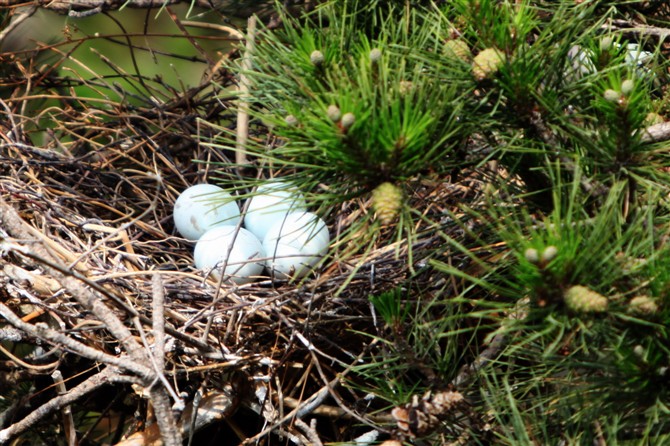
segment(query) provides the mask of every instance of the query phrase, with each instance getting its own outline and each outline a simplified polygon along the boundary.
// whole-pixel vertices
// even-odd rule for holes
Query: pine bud
[[[405,95],[409,93],[413,90],[414,86],[413,82],[411,81],[405,80],[401,80],[399,83],[399,88],[398,90],[401,95]]]
[[[600,49],[602,52],[607,51],[612,47],[613,41],[612,37],[607,36],[609,37],[603,37],[600,41]]]
[[[392,223],[396,220],[402,205],[402,190],[397,186],[389,182],[385,182],[376,187],[372,192],[372,205],[378,219],[384,226]]]
[[[651,112],[646,115],[644,122],[645,127],[646,126],[650,126],[658,124],[665,122],[664,118],[660,115],[656,113],[652,112]]]
[[[347,130],[354,124],[356,119],[354,114],[350,112],[348,112],[343,115],[340,122],[343,129]]]
[[[459,39],[450,40],[444,43],[444,52],[446,57],[450,58],[459,59],[464,61],[468,61],[471,57],[471,53],[467,43],[463,40]]]
[[[634,81],[630,79],[627,79],[622,82],[621,87],[621,91],[623,95],[628,96],[633,90],[635,86]]]
[[[334,122],[338,122],[341,118],[341,112],[339,108],[335,105],[330,105],[327,110],[327,115],[330,120]]]
[[[606,311],[608,306],[608,299],[604,296],[581,285],[577,285],[570,288],[563,295],[566,306],[577,313],[597,313]]]
[[[621,94],[618,92],[612,89],[607,89],[603,94],[603,96],[607,101],[612,102],[618,102],[621,98]]]
[[[318,50],[314,50],[310,55],[310,60],[313,65],[318,66],[322,65],[325,60],[325,58],[322,52]]]
[[[541,258],[542,263],[547,263],[551,261],[555,258],[558,253],[558,249],[556,246],[550,245],[544,249],[542,253]]]
[[[480,81],[490,77],[496,73],[505,60],[505,55],[495,48],[488,48],[481,51],[473,60],[472,71],[476,80]]]
[[[538,251],[533,248],[529,248],[525,250],[524,255],[525,259],[529,262],[536,265],[539,264],[539,260],[540,260]]]
[[[285,124],[289,125],[290,126],[297,126],[299,123],[298,119],[293,115],[287,115],[284,119]]]
[[[645,315],[647,316],[655,314],[658,310],[658,306],[654,299],[648,296],[637,296],[632,299],[629,303],[629,312],[638,315]]]
[[[370,62],[374,64],[380,61],[382,56],[382,54],[381,50],[377,48],[374,48],[370,51],[369,56]]]

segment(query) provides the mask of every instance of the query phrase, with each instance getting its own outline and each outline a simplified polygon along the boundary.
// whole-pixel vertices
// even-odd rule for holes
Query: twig
[[[653,36],[658,38],[662,41],[670,36],[670,29],[641,24],[636,24],[632,27],[630,21],[626,20],[610,20],[601,27],[607,30],[616,29],[628,33],[646,36]]]
[[[477,357],[472,363],[463,365],[459,372],[451,383],[456,387],[462,386],[470,381],[479,370],[480,370],[499,354],[507,345],[509,338],[505,323],[509,321],[520,320],[526,317],[528,302],[526,298],[518,302],[514,309],[510,312],[498,331],[489,343],[489,344]]]
[[[341,374],[331,381],[328,381],[314,350],[310,350],[314,362],[318,373],[321,378],[326,385],[328,392],[337,404],[341,408],[352,417],[366,425],[373,428],[385,432],[383,430],[367,419],[359,415],[347,407],[339,395],[335,390],[333,386],[345,375]]]
[[[252,56],[255,44],[256,17],[252,16],[248,18],[247,33],[247,37],[244,56],[242,62],[242,69],[239,81],[239,100],[236,131],[236,164],[243,165],[247,163],[246,150],[248,135],[249,111],[249,91],[250,81],[246,73],[252,69]]]
[[[180,433],[174,416],[171,409],[170,399],[165,388],[161,386],[155,386],[149,393],[151,402],[153,406],[157,424],[160,431],[163,446],[182,446],[182,438]]]
[[[90,311],[97,317],[122,345],[131,358],[113,356],[82,344],[59,332],[40,325],[31,325],[21,320],[6,305],[0,304],[0,314],[14,326],[49,342],[72,350],[85,357],[132,372],[142,379],[142,386],[148,390],[149,396],[158,417],[157,421],[164,444],[171,446],[180,446],[181,440],[171,408],[166,388],[153,386],[155,382],[165,377],[151,369],[150,365],[153,359],[149,353],[145,352],[140,344],[133,336],[130,330],[109,308],[105,302],[105,294],[86,287],[72,275],[67,275],[60,268],[54,267],[55,263],[44,247],[37,244],[33,247],[45,260],[45,269],[62,284],[79,304]],[[28,236],[26,225],[13,208],[0,198],[0,220],[11,236]],[[19,245],[14,245],[14,250],[21,254],[27,254],[28,250]],[[12,246],[5,242],[5,246]]]
[[[664,122],[650,126],[643,130],[643,133],[641,138],[643,142],[659,142],[666,141],[670,139],[670,122]]]
[[[107,384],[117,382],[123,382],[140,383],[136,378],[119,373],[119,370],[113,367],[108,367],[99,373],[89,378],[63,395],[58,395],[36,409],[21,420],[0,431],[0,444],[5,444],[10,440],[24,432],[53,412],[73,403],[84,396]]]
[[[134,342],[133,348],[140,352],[139,357],[145,358],[140,345],[136,342],[127,329],[103,302],[105,296],[130,315],[137,317],[144,323],[150,323],[150,319],[145,316],[141,315],[121,298],[95,282],[90,280],[76,271],[71,271],[59,265],[51,255],[49,251],[42,248],[38,245],[33,245],[33,251],[29,250],[22,246],[4,241],[2,249],[15,249],[17,254],[24,255],[42,264],[50,275],[63,285],[85,307],[89,307],[88,301],[96,306],[97,312],[92,308],[88,308],[105,324],[115,319],[111,326],[106,326],[112,331],[115,327],[122,331],[114,334],[120,342],[125,343]],[[37,230],[24,222],[13,208],[0,197],[0,221],[10,235],[18,239],[29,240],[36,237],[50,249],[52,245],[47,238]],[[213,350],[209,345],[179,331],[165,328],[167,332],[176,338],[205,352],[209,352]],[[82,282],[92,289],[85,288],[78,282]],[[70,260],[69,256],[65,256]]]
[[[154,354],[157,373],[162,374],[165,369],[165,296],[163,283],[160,274],[154,274],[152,278],[152,325],[154,341]]]
[[[72,409],[70,405],[65,405],[62,409],[64,428],[68,446],[75,446],[78,444],[76,435],[76,431],[72,414]],[[67,390],[63,380],[62,374],[59,370],[55,370],[51,376],[55,383],[59,395],[63,395],[67,394]]]
[[[251,444],[280,427],[286,422],[294,417],[299,418],[299,416],[304,416],[310,413],[314,408],[319,406],[325,399],[328,395],[328,386],[323,386],[321,389],[312,395],[301,404],[295,408],[279,420],[252,437],[245,440],[242,444]],[[336,378],[331,384],[335,384],[339,378]]]
[[[478,371],[491,361],[496,356],[497,356],[507,343],[508,339],[507,335],[503,333],[497,333],[489,344],[477,357],[472,363],[463,365],[456,377],[452,382],[456,387],[460,387],[470,381]]]
[[[145,379],[149,379],[153,378],[153,374],[151,370],[143,365],[137,363],[124,356],[119,357],[110,355],[96,349],[83,344],[62,333],[47,327],[43,324],[34,325],[24,322],[2,303],[0,303],[0,316],[6,320],[12,325],[30,335],[61,347],[91,360],[119,368],[126,371],[134,374]]]
[[[22,23],[27,19],[33,16],[37,9],[37,5],[31,5],[21,11],[14,19],[10,21],[6,28],[0,31],[0,46],[6,37]],[[2,1],[0,1],[0,5],[2,5]]]
[[[316,419],[313,419],[311,424],[309,425],[300,419],[298,417],[294,422],[296,427],[298,427],[305,435],[310,442],[312,446],[324,446],[320,439],[316,430]]]

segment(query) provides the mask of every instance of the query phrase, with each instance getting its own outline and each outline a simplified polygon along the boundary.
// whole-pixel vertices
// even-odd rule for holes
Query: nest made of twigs
[[[50,258],[5,247],[3,302],[28,323],[40,321],[64,333],[72,333],[81,343],[107,354],[118,355],[122,346],[104,324],[72,297],[73,290],[64,286],[48,272],[55,269],[78,280],[82,287],[104,290],[105,303],[139,338],[152,335],[150,324],[157,292],[156,277],[164,295],[164,314],[167,336],[174,340],[165,347],[165,368],[175,379],[188,377],[216,389],[211,373],[243,373],[247,386],[253,379],[274,382],[268,387],[289,401],[300,401],[320,389],[343,370],[343,366],[366,352],[370,340],[354,333],[373,327],[368,296],[401,286],[416,266],[407,264],[407,242],[384,238],[366,254],[328,262],[316,275],[301,283],[273,283],[270,279],[235,287],[217,282],[192,266],[192,245],[175,235],[171,218],[172,206],[179,191],[206,175],[207,165],[192,163],[190,159],[227,160],[227,154],[216,149],[201,147],[188,137],[165,132],[145,137],[138,135],[90,152],[77,154],[37,148],[19,140],[9,131],[4,134],[0,188],[4,205],[16,211],[21,220],[22,230],[3,225],[4,237],[29,251],[34,244],[43,244]],[[447,206],[475,190],[470,184],[459,186],[438,181],[417,186],[417,195]],[[412,247],[417,265],[438,247],[439,239],[427,235]],[[61,353],[43,357],[33,366],[69,362]],[[315,372],[315,358],[342,361]],[[343,212],[340,221],[329,222],[334,227],[350,224],[350,216]],[[132,320],[138,316],[147,333],[140,333]],[[246,405],[261,404],[253,397],[247,397]],[[169,144],[181,147],[177,152],[164,149]],[[269,395],[271,404],[277,403],[277,395]],[[438,214],[442,211],[434,205],[430,212]],[[39,368],[45,374],[53,369]]]

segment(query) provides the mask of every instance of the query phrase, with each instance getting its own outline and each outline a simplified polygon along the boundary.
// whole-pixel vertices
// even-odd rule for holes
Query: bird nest
[[[156,118],[154,110],[140,110],[132,118],[120,108],[93,127],[90,114],[60,110],[54,134],[69,135],[67,142],[52,139],[41,149],[31,143],[20,118],[10,112],[2,132],[0,206],[3,269],[0,307],[7,324],[0,330],[5,341],[2,385],[6,404],[2,438],[50,433],[57,413],[73,406],[75,417],[93,417],[83,438],[95,445],[94,439],[150,445],[159,438],[151,414],[160,401],[156,388],[167,393],[180,435],[207,435],[208,429],[223,438],[232,434],[245,442],[271,435],[309,444],[319,437],[332,441],[349,441],[369,431],[383,432],[395,423],[386,403],[373,400],[349,381],[352,369],[380,346],[373,339],[383,331],[383,323],[375,314],[368,297],[403,286],[411,276],[423,284],[422,299],[445,289],[445,280],[425,266],[427,258],[445,256],[443,240],[421,222],[416,228],[417,239],[410,242],[393,238],[393,228],[386,228],[369,249],[341,257],[336,236],[332,246],[333,253],[319,271],[299,283],[264,281],[243,285],[223,284],[193,267],[192,245],[176,235],[170,214],[179,191],[216,173],[210,164],[192,162],[198,160],[230,162],[226,150],[200,144],[192,138],[194,118],[177,101],[161,116],[170,121],[150,132],[140,121]],[[437,179],[414,184],[414,204],[432,218],[445,218],[444,210],[477,195],[478,181],[467,175],[459,184]],[[333,234],[347,227],[369,207],[365,199],[344,204],[327,222]],[[320,419],[318,428],[303,421],[308,415]],[[29,380],[34,387],[28,391],[21,385]],[[141,414],[129,418],[118,414]]]

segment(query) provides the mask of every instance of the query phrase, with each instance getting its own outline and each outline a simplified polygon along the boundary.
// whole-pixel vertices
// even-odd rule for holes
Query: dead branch
[[[43,324],[38,324],[34,325],[25,322],[15,314],[5,305],[0,302],[0,316],[15,327],[33,337],[41,339],[66,350],[75,353],[92,361],[113,366],[134,374],[148,381],[154,377],[151,369],[141,364],[139,364],[123,356],[119,357],[108,354],[96,349],[83,344],[70,337],[48,327]]]
[[[104,296],[82,285],[76,278],[50,266],[57,263],[42,245],[34,244],[33,248],[47,261],[46,269],[55,279],[59,281],[82,306],[93,313],[117,339],[128,353],[131,358],[116,357],[80,343],[66,335],[41,325],[31,325],[22,320],[3,304],[0,304],[0,314],[15,327],[53,344],[64,347],[90,359],[127,370],[140,377],[158,416],[157,420],[163,442],[170,446],[178,446],[181,442],[169,402],[169,397],[165,387],[153,385],[158,381],[165,378],[154,371],[151,367],[151,357],[134,338],[130,330],[110,309]],[[10,235],[30,241],[30,233],[25,229],[26,225],[15,210],[0,198],[0,221]],[[24,255],[28,251],[24,246],[5,243],[5,248]]]
[[[133,377],[121,374],[117,368],[113,367],[108,367],[97,374],[89,378],[69,391],[65,394],[56,396],[32,412],[23,419],[0,431],[0,444],[5,444],[12,439],[29,429],[50,414],[63,408],[75,402],[84,396],[105,385],[112,383],[138,383],[137,379]]]
[[[242,62],[242,72],[240,76],[238,88],[239,92],[239,104],[237,117],[236,140],[236,163],[239,165],[244,165],[248,162],[246,154],[246,149],[248,137],[249,123],[249,86],[250,82],[246,72],[252,69],[252,61],[255,42],[256,18],[253,16],[248,19],[247,34],[247,38],[244,56]]]
[[[274,2],[270,1],[242,0],[112,0],[34,0],[30,1],[20,0],[0,0],[0,7],[30,7],[46,9],[59,14],[66,14],[72,17],[80,18],[108,11],[113,11],[125,8],[145,9],[150,8],[164,8],[168,6],[183,3],[209,9],[215,9],[222,13],[240,17],[248,17],[255,14],[264,17],[268,17],[274,8]]]
[[[670,122],[664,122],[657,124],[653,125],[643,130],[642,140],[646,142],[658,142],[667,141],[670,137]]]
[[[36,0],[27,2],[22,0],[0,0],[0,7],[23,7],[27,6],[36,7],[47,9],[60,14],[67,14],[79,17],[83,15],[89,15],[101,12],[120,9],[121,7],[144,8],[158,8],[173,4],[179,3],[184,0],[79,0],[75,1],[67,0]],[[208,1],[198,1],[198,5],[205,5],[210,6]]]
[[[68,446],[77,446],[76,428],[72,414],[72,409],[70,405],[67,405],[62,408],[62,415],[65,434]],[[51,375],[59,394],[63,395],[67,393],[67,390],[64,382],[62,373],[60,370],[56,370]]]

